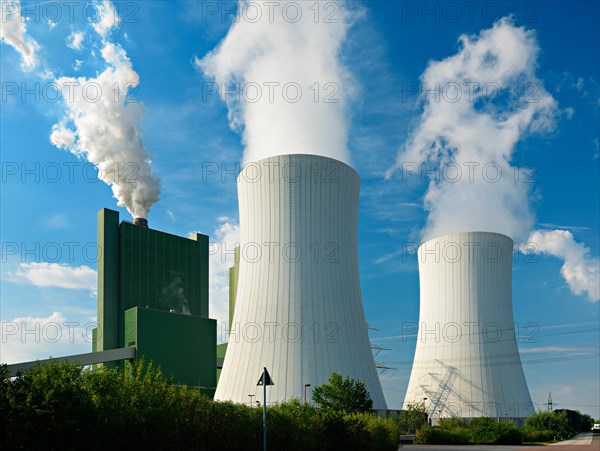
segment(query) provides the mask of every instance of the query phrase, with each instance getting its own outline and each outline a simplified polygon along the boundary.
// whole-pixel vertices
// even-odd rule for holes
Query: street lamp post
[[[304,403],[308,402],[307,401],[307,387],[311,387],[311,384],[304,384]]]

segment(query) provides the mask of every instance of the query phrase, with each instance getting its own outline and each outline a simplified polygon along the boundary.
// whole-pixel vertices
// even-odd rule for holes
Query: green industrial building
[[[235,248],[234,261],[234,266],[229,268],[229,310],[228,317],[229,321],[228,325],[230,331],[233,326],[233,319],[237,289],[239,271],[240,251],[239,245]],[[217,358],[220,363],[224,360],[227,349],[227,342],[217,345]],[[217,382],[218,382],[221,370],[220,365],[217,369]]]
[[[98,326],[94,331],[93,352],[135,346],[137,357],[160,367],[164,374],[173,377],[174,383],[197,387],[207,394],[212,396],[216,387],[217,373],[216,321],[209,318],[208,286],[208,236],[199,234],[186,238],[148,228],[145,221],[133,223],[119,220],[119,212],[104,208],[98,215],[98,240],[99,254],[98,269],[97,320]]]

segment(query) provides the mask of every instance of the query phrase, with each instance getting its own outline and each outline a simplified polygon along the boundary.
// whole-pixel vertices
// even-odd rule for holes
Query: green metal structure
[[[229,322],[228,326],[230,330],[233,326],[233,318],[235,306],[239,272],[240,250],[239,246],[235,247],[234,266],[229,268]],[[226,342],[217,345],[217,357],[220,362],[224,361],[228,343]],[[217,383],[219,379],[221,371],[221,367],[217,367]]]
[[[207,393],[216,387],[216,321],[208,318],[208,236],[199,234],[186,238],[125,222],[119,222],[119,212],[103,208],[98,214],[98,241],[99,251],[98,272],[97,315],[98,327],[94,331],[93,351],[98,351],[135,346],[139,357],[160,367],[166,375],[173,376],[174,382],[205,388]]]

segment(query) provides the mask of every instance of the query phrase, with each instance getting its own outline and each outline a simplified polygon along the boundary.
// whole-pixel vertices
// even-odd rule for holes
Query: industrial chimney
[[[512,268],[513,242],[508,236],[486,232],[466,232],[451,234],[424,242],[418,250],[420,285],[420,314],[415,357],[403,409],[410,404],[425,404],[426,413],[434,420],[445,417],[475,418],[484,416],[522,421],[534,411],[518,352],[512,308]]]
[[[145,218],[134,218],[134,219],[133,223],[137,226],[145,228],[148,228],[148,220]]]
[[[238,177],[238,189],[240,224],[240,261],[235,309],[225,359],[214,399],[246,403],[249,395],[257,395],[256,381],[266,366],[275,384],[267,388],[267,403],[275,403],[303,397],[306,384],[315,386],[327,381],[332,372],[364,381],[376,409],[385,409],[386,405],[370,346],[360,290],[357,248],[357,229],[359,198],[359,177],[353,169],[340,161],[320,156],[303,154],[271,157],[246,165]]]

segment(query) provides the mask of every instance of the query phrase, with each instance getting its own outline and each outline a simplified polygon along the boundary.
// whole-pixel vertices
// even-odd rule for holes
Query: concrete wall
[[[512,267],[513,243],[510,238],[500,234],[483,232],[469,232],[446,235],[423,243],[418,250],[420,289],[420,315],[415,357],[403,409],[409,404],[422,403],[424,397],[426,410],[431,418],[455,416],[467,418],[486,417],[511,418],[526,417],[534,411],[522,368],[515,334],[512,305]]]
[[[234,316],[226,355],[215,398],[246,403],[250,394],[262,399],[262,388],[256,386],[263,367],[267,368],[275,384],[267,388],[268,404],[303,397],[305,384],[317,385],[326,382],[332,371],[364,381],[377,409],[385,409],[386,405],[371,351],[362,303],[358,270],[357,237],[359,194],[359,176],[348,165],[332,159],[311,155],[287,155],[265,159],[245,167],[238,179],[238,193],[240,213],[240,265]]]

